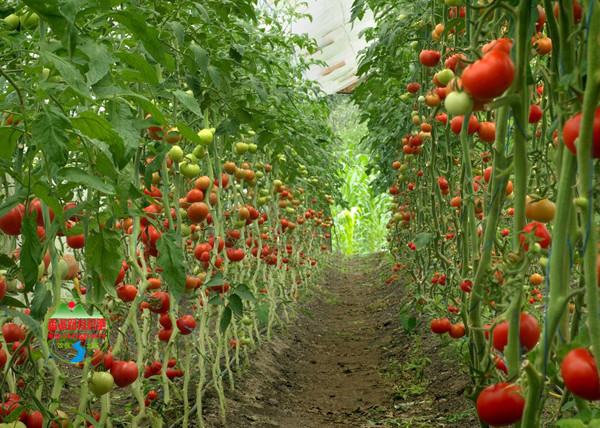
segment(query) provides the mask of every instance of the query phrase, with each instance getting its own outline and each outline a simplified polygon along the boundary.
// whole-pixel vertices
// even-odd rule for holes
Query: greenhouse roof
[[[363,37],[359,37],[361,31],[374,25],[373,15],[369,9],[361,21],[351,22],[351,9],[353,0],[308,0],[305,5],[299,7],[299,12],[311,14],[313,20],[303,19],[294,23],[291,30],[297,34],[307,33],[310,37],[315,39],[320,49],[314,53],[305,53],[309,58],[324,61],[326,65],[314,65],[307,71],[307,78],[318,81],[325,92],[329,94],[341,92],[346,93],[351,92],[358,83],[357,71],[359,51],[367,45]]]

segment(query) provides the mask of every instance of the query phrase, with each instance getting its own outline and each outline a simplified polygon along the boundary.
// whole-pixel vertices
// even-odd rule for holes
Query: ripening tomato
[[[489,143],[493,143],[495,140],[495,122],[481,122],[478,126],[477,130],[479,138],[484,142]]]
[[[434,50],[424,50],[420,53],[419,58],[419,60],[421,64],[427,67],[432,67],[436,66],[439,62],[441,57],[440,53]]]
[[[581,124],[582,113],[578,113],[566,121],[563,130],[563,138],[565,145],[573,154],[577,153],[575,141],[579,136],[579,132]],[[600,158],[600,106],[596,110],[593,123],[592,154],[593,158]]]
[[[187,217],[193,222],[200,222],[206,219],[209,213],[209,208],[205,203],[201,202],[196,202],[191,204],[187,210]]]
[[[514,41],[506,38],[500,38],[490,42],[483,46],[482,51],[484,55],[492,51],[496,50],[504,52],[510,55],[511,50],[514,43]]]
[[[530,219],[538,222],[545,223],[552,221],[554,219],[556,211],[556,206],[553,202],[546,198],[534,201],[528,195],[526,198],[526,216]]]
[[[547,229],[542,223],[538,222],[531,222],[526,225],[523,229],[520,235],[520,241],[526,251],[530,250],[529,249],[529,244],[525,243],[526,237],[524,237],[534,231],[535,240],[542,248],[547,249],[551,242],[551,238],[550,234]]]
[[[465,68],[466,64],[464,61],[466,59],[465,55],[461,53],[462,54],[455,54],[449,57],[445,60],[444,65],[445,68],[450,70],[454,73],[457,73],[457,67],[459,71]]]
[[[514,63],[509,55],[502,51],[496,50],[492,50],[481,59],[468,66],[463,72],[462,79],[464,90],[474,98],[481,100],[487,100],[492,99],[504,93],[511,85],[514,79],[515,71]]]
[[[519,341],[521,346],[525,351],[529,351],[535,347],[539,340],[540,330],[538,321],[531,315],[525,313],[521,313],[519,327]],[[505,321],[499,324],[492,330],[492,339],[494,348],[500,352],[504,352],[504,349],[508,342],[508,336],[509,322]]]
[[[450,124],[452,132],[458,135],[461,133],[463,121],[464,121],[464,116],[460,115],[455,117],[451,120],[451,124]],[[468,123],[468,131],[467,131],[469,135],[473,135],[476,131],[478,127],[478,122],[477,118],[472,114]]]
[[[155,291],[149,299],[149,310],[152,312],[161,314],[167,312],[170,307],[170,301],[169,294],[165,292],[159,291]]]
[[[521,389],[518,385],[507,383],[498,383],[489,386],[484,389],[477,398],[476,407],[479,416],[482,421],[494,427],[510,425],[521,420],[525,404],[525,400],[521,394]]]
[[[566,387],[575,395],[586,400],[600,400],[600,382],[594,357],[588,349],[578,348],[570,351],[565,357],[561,365],[561,373]]]

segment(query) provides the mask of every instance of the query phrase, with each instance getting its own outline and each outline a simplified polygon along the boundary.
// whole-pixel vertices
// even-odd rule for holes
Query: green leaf
[[[36,210],[32,210],[32,214],[23,219],[21,231],[22,232],[23,242],[20,254],[20,265],[25,284],[25,291],[31,291],[38,281],[38,267],[42,261],[42,248],[39,237],[37,233],[37,225],[35,217]]]
[[[27,307],[27,305],[19,300],[15,298],[5,295],[3,299],[1,301],[2,306],[10,307],[25,308]]]
[[[426,247],[429,243],[433,236],[430,232],[424,232],[417,235],[414,242],[415,244],[416,250],[420,250]]]
[[[110,146],[115,144],[119,145],[123,145],[123,141],[117,132],[113,130],[111,124],[107,120],[91,111],[86,111],[81,113],[78,117],[72,119],[73,126],[87,136],[104,142]]]
[[[409,333],[415,330],[417,324],[417,320],[416,317],[412,316],[410,317],[402,317],[401,319],[401,323],[405,332],[405,333]]]
[[[87,80],[89,85],[93,85],[101,80],[110,70],[116,59],[109,50],[109,48],[104,44],[96,42],[89,38],[81,47],[82,51],[89,57],[88,65],[89,69],[87,73]]]
[[[170,230],[162,235],[159,241],[159,254],[157,262],[159,266],[163,269],[163,277],[168,285],[169,291],[174,297],[177,303],[183,295],[185,290],[186,274],[186,267],[183,262],[185,258],[181,247],[177,245],[178,237],[176,232]]]
[[[146,51],[158,62],[167,67],[168,63],[164,47],[158,36],[158,30],[146,22],[146,17],[147,16],[128,11],[119,10],[111,14],[113,19],[126,27],[140,44],[142,43]]]
[[[255,297],[247,285],[243,284],[241,284],[235,288],[234,293],[238,295],[241,298],[245,300],[252,301],[256,301]]]
[[[202,118],[202,111],[196,99],[191,95],[185,92],[180,90],[173,91],[173,93],[180,103],[193,113]]]
[[[64,16],[60,12],[58,2],[57,0],[23,0],[24,5],[25,4],[34,11],[44,20],[48,22],[52,28],[60,38],[64,33],[67,25],[67,21]]]
[[[201,144],[201,140],[197,133],[198,132],[195,132],[184,123],[182,122],[177,122],[177,127],[180,133],[187,139],[197,144]]]
[[[32,128],[33,142],[44,152],[48,159],[62,166],[66,164],[68,156],[67,143],[69,142],[69,138],[65,131],[71,128],[71,122],[60,111],[48,106],[42,105],[41,110],[41,114],[34,123]]]
[[[14,153],[19,139],[23,133],[22,131],[14,127],[0,127],[0,159],[11,159]]]
[[[234,314],[240,317],[244,316],[243,315],[243,303],[240,297],[236,294],[231,294],[233,295],[230,295],[228,300],[229,304],[229,306],[232,310]]]
[[[301,312],[305,314],[310,318],[313,319],[314,317],[314,316],[311,312],[304,308],[300,307],[296,308]]]
[[[257,319],[264,325],[268,324],[269,318],[270,306],[268,302],[265,302],[265,303],[259,306],[258,307],[256,311],[257,313]]]
[[[564,419],[556,421],[556,426],[560,428],[584,428],[588,426],[582,421],[577,419]]]
[[[0,206],[0,217],[5,215],[7,213],[17,205],[23,203],[24,199],[27,197],[28,193],[27,189],[24,187],[20,187],[18,191],[4,199],[3,203]]]
[[[79,168],[73,167],[66,167],[59,170],[58,178],[70,182],[79,184],[98,191],[105,194],[112,195],[116,193],[114,186],[112,184],[106,183],[101,178],[91,174]]]
[[[225,307],[221,315],[220,322],[219,327],[220,325],[220,331],[223,335],[225,333],[231,321],[232,317],[232,311],[229,307]]]
[[[34,319],[38,320],[42,320],[45,316],[48,310],[52,303],[52,293],[49,291],[44,283],[38,282],[35,288],[31,305],[31,315]]]
[[[51,63],[58,71],[61,77],[67,84],[71,88],[77,93],[83,97],[91,99],[90,93],[87,84],[79,70],[74,66],[72,62],[47,51],[42,50],[40,53],[41,58],[44,63]]]
[[[202,285],[207,288],[213,286],[217,286],[225,284],[225,281],[222,274],[218,271],[209,281]]]
[[[85,244],[85,259],[87,267],[92,276],[92,284],[90,293],[93,301],[99,303],[105,299],[107,294],[116,298],[116,291],[115,284],[121,265],[123,258],[123,249],[120,240],[120,235],[118,232],[104,229],[96,230],[90,231]]]
[[[209,304],[222,305],[224,304],[224,302],[220,295],[220,293],[213,293],[208,302]]]
[[[197,45],[193,44],[189,46],[194,55],[194,57],[201,71],[206,74],[208,70],[208,52],[204,49]]]
[[[149,65],[145,58],[142,56],[134,53],[128,52],[120,52],[115,54],[122,62],[140,73],[147,83],[153,86],[159,86],[159,77],[156,68]]]
[[[212,82],[217,89],[221,89],[221,74],[218,68],[214,66],[209,66],[207,70],[210,78]]]
[[[13,259],[6,254],[0,254],[0,267],[5,268],[11,268],[15,266],[15,263]]]
[[[172,21],[167,24],[168,28],[172,31],[176,38],[179,46],[183,46],[185,42],[185,30],[183,26],[180,22],[176,21]]]

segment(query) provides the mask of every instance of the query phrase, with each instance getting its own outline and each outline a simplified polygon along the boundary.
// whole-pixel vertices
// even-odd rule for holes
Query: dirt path
[[[465,419],[455,425],[445,417],[443,423],[433,423],[439,412],[430,408],[434,400],[439,400],[438,393],[428,396],[430,387],[439,388],[428,378],[427,368],[434,369],[429,374],[433,379],[441,373],[439,368],[432,367],[432,357],[441,364],[445,364],[438,351],[427,344],[420,343],[419,353],[423,349],[432,355],[418,356],[402,329],[398,309],[403,297],[398,284],[386,286],[381,264],[382,255],[345,258],[326,272],[323,290],[305,307],[312,317],[299,312],[297,322],[286,331],[278,332],[272,342],[261,346],[251,359],[251,364],[247,372],[236,379],[236,390],[228,393],[227,427],[268,427],[299,428],[388,426],[392,427],[443,426],[470,427],[471,423]],[[442,407],[441,412],[469,411],[470,405],[461,395],[467,384],[463,376],[458,384],[444,382],[442,394],[450,393],[454,402]],[[216,402],[207,415],[208,427],[220,427]],[[449,367],[442,371],[452,377],[452,371]]]

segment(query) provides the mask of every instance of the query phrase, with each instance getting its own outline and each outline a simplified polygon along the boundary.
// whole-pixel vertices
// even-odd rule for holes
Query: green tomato
[[[213,141],[214,136],[214,132],[207,128],[203,128],[198,134],[200,138],[200,144],[206,146],[212,143]]]
[[[204,157],[206,153],[204,146],[200,145],[198,145],[194,148],[193,153],[198,159],[199,159]]]
[[[242,323],[247,326],[252,325],[253,323],[253,322],[249,317],[245,316],[244,316],[242,320]]]
[[[407,171],[408,167],[406,164],[402,164],[399,169],[398,171],[401,173],[403,173]]]
[[[254,343],[251,338],[245,337],[241,339],[242,344],[246,346],[252,345]]]
[[[422,96],[419,96],[417,100],[418,100],[419,103],[424,103],[425,101],[425,96],[421,95]]]
[[[400,96],[400,98],[401,101],[407,103],[411,101],[411,94],[407,93],[404,94]]]
[[[7,26],[9,30],[15,30],[18,28],[20,21],[19,16],[15,14],[10,14],[3,19]]]
[[[176,145],[171,148],[171,149],[168,153],[168,158],[175,162],[181,162],[184,156],[184,153],[181,147]]]
[[[246,220],[237,220],[235,223],[235,227],[237,228],[241,228],[245,226],[246,224]]]
[[[262,206],[266,204],[267,202],[267,198],[263,197],[259,197],[258,199],[257,197],[257,204],[258,206]]]
[[[257,152],[258,150],[258,146],[256,144],[250,143],[252,144],[248,144],[248,151],[252,154],[258,153]]]
[[[181,224],[181,233],[183,237],[187,237],[188,236],[191,234],[191,229],[189,225],[185,224]]]
[[[414,49],[412,50],[418,51],[419,49],[419,42],[415,40],[416,41],[411,42],[411,47]]]
[[[455,76],[453,71],[450,69],[446,68],[438,73],[437,76],[438,81],[443,85],[447,85]]]
[[[256,171],[255,174],[256,178],[259,179],[263,178],[264,177],[264,173],[261,171]]]
[[[182,162],[179,166],[181,174],[188,178],[191,178],[196,177],[200,174],[201,170],[199,165],[193,164],[189,164],[186,162]]]
[[[243,142],[237,142],[235,146],[235,153],[239,155],[246,153],[249,149],[249,145]]]
[[[467,93],[463,92],[458,92],[454,91],[447,95],[445,101],[445,106],[448,113],[455,116],[464,115],[471,111],[473,107],[473,100]]]
[[[106,372],[95,372],[92,377],[88,385],[91,392],[98,396],[101,396],[107,393],[113,388],[114,382],[114,378],[110,373]]]
[[[192,153],[189,153],[185,155],[185,161],[189,163],[190,164],[196,164],[198,161],[197,157]]]
[[[187,90],[186,93],[187,94],[191,96],[194,96],[194,94],[192,90]]]
[[[21,16],[20,19],[21,26],[24,28],[29,29],[35,28],[38,25],[39,21],[39,16],[35,13],[25,13],[27,14]]]

